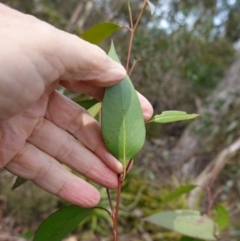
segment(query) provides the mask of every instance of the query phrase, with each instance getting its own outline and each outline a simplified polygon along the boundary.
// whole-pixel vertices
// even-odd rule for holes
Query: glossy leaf
[[[73,101],[74,101],[81,106],[86,109],[89,109],[90,108],[99,102],[99,101],[93,98],[92,99],[84,100],[73,99]]]
[[[27,180],[23,178],[19,177],[17,177],[13,186],[12,189],[13,190],[24,184],[26,181],[27,183]]]
[[[148,5],[150,9],[151,15],[153,15],[155,11],[155,6],[148,0],[147,1]]]
[[[199,115],[197,114],[187,114],[186,112],[178,111],[165,111],[161,113],[163,114],[157,115],[155,115],[148,123],[152,122],[163,123],[167,123],[179,121],[188,120],[196,118]]]
[[[214,209],[215,209],[217,213],[217,218],[216,216],[215,222],[217,223],[220,230],[223,230],[228,227],[229,223],[230,220],[228,211],[221,205],[219,204],[217,204]]]
[[[143,145],[145,140],[145,127],[142,110],[140,104],[137,94],[131,81],[127,75],[124,80],[117,84],[113,86],[106,88],[102,105],[102,131],[105,144],[110,153],[112,153],[123,165],[125,170],[127,163],[131,159],[139,152]],[[120,62],[116,53],[112,42],[111,48],[109,52],[109,56],[114,60]]]
[[[184,194],[188,193],[196,187],[195,185],[190,185],[192,184],[188,185],[182,186],[177,189],[168,195],[162,200],[160,204],[162,205],[174,200],[175,199],[179,197]]]
[[[200,239],[209,240],[216,240],[215,233],[215,225],[213,221],[207,216],[205,215],[201,215],[199,211],[189,210],[177,210],[173,211],[163,211],[152,215],[144,219],[147,221],[168,229],[172,230],[187,236]]]
[[[93,26],[84,32],[81,36],[81,38],[93,44],[99,44],[103,41],[109,37],[115,32],[122,27],[118,25],[113,23],[107,22],[102,22],[104,23],[100,23]]]
[[[68,234],[76,228],[79,224],[81,222],[88,216],[92,213],[93,209],[87,209],[72,205],[72,206],[65,207],[57,211],[50,216],[45,220],[43,221],[39,227],[33,240],[34,241],[60,241]]]

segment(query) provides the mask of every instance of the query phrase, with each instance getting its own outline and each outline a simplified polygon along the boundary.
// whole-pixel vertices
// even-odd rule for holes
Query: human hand
[[[92,186],[67,170],[60,163],[64,164],[97,183],[108,188],[115,188],[117,184],[117,173],[122,173],[122,166],[106,149],[102,137],[99,123],[82,108],[72,101],[55,90],[56,86],[60,84],[71,90],[88,94],[100,100],[103,96],[105,87],[112,85],[123,79],[126,73],[123,67],[109,58],[100,48],[86,42],[75,36],[59,30],[48,24],[28,15],[23,14],[0,4],[0,111],[0,166],[20,177],[30,180],[47,191],[74,204],[86,207],[94,206],[99,202],[100,196],[98,191]],[[152,114],[152,107],[143,96],[139,95],[145,119],[149,119]]]

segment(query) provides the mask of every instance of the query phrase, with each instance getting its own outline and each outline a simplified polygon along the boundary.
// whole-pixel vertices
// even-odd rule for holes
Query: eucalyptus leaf
[[[207,240],[216,240],[216,233],[215,224],[212,219],[211,219],[206,215],[201,215],[199,211],[191,210],[177,210],[173,211],[163,211],[152,215],[144,219],[145,220],[160,226],[177,232],[190,237]]]
[[[145,139],[145,127],[143,115],[139,100],[137,94],[131,81],[129,77],[127,76],[119,83],[113,86],[106,88],[103,100],[102,107],[102,131],[105,144],[109,152],[117,158],[123,165],[125,171],[128,161],[131,159],[140,151],[144,143]],[[116,53],[115,48],[113,42],[110,49],[109,55],[112,59],[120,63],[120,61]]]
[[[26,181],[27,183],[27,180],[23,178],[19,177],[17,177],[13,186],[12,185],[12,190],[13,190],[24,184]]]
[[[159,115],[155,115],[148,123],[152,122],[163,123],[169,123],[179,121],[188,120],[196,118],[199,115],[197,114],[187,114],[186,112],[173,110],[171,111],[167,111],[161,112],[163,113]]]
[[[154,4],[153,4],[148,0],[147,1],[148,5],[150,9],[151,15],[153,15],[155,11],[155,7]]]
[[[99,102],[97,103],[93,106],[87,110],[89,114],[93,117],[98,116],[96,115],[100,112],[101,108],[101,103]]]
[[[60,241],[68,234],[76,228],[79,224],[81,222],[88,216],[92,213],[93,209],[89,209],[80,207],[74,205],[70,205],[72,206],[65,207],[59,210],[54,213],[41,223],[41,224],[36,232],[36,234],[33,240],[34,241]]]
[[[181,238],[180,241],[204,241],[202,240],[190,237],[185,236]]]
[[[220,230],[223,230],[228,227],[230,219],[228,211],[220,204],[217,204],[214,209],[215,209],[217,213],[217,218],[216,216],[215,222],[217,223]]]
[[[182,186],[177,189],[168,195],[162,200],[160,204],[162,205],[174,200],[175,199],[179,197],[184,194],[188,193],[196,187],[196,186],[191,184],[189,185]]]
[[[110,22],[102,22],[104,23],[100,23],[93,26],[84,32],[81,36],[81,38],[93,44],[99,44],[103,41],[109,37],[115,32],[122,27],[118,25]]]
[[[81,106],[86,109],[86,110],[90,108],[99,102],[99,101],[93,98],[85,100],[78,100],[77,98],[72,100],[74,101]]]

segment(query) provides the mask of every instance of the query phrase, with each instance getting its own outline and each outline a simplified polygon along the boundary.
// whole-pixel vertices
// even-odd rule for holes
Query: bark
[[[67,25],[65,30],[68,32],[72,32],[72,31],[74,28],[79,18],[86,3],[85,1],[79,1],[79,3],[78,4],[73,12],[73,13]]]
[[[219,155],[210,162],[210,163],[200,174],[193,182],[195,185],[199,186],[195,188],[190,194],[188,198],[188,203],[190,208],[193,208],[196,200],[200,191],[204,188],[208,187],[211,189],[213,185],[214,182],[218,176],[220,172],[224,167],[231,159],[231,158],[239,152],[240,148],[240,137],[239,139],[229,146],[220,152]]]
[[[85,6],[84,9],[83,13],[81,15],[78,20],[76,25],[77,25],[78,28],[82,29],[84,24],[86,20],[90,14],[93,8],[93,1],[88,1]]]
[[[79,1],[79,2],[72,14],[72,15],[67,25],[65,30],[71,33],[76,26],[81,29],[83,28],[83,26],[91,12],[93,8],[93,0],[88,0],[90,1]]]

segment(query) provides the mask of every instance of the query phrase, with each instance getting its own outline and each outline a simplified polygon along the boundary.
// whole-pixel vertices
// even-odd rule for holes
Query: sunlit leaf
[[[217,218],[216,216],[215,222],[217,223],[220,230],[223,230],[228,227],[229,223],[230,220],[228,211],[221,205],[219,204],[217,204],[214,209],[215,209],[217,213]]]
[[[100,102],[96,104],[87,110],[89,114],[93,117],[95,117],[99,112],[101,110],[101,106],[102,106]]]
[[[177,210],[173,211],[163,211],[152,215],[144,219],[145,220],[160,226],[177,232],[190,237],[207,240],[216,240],[215,233],[215,225],[213,221],[209,217],[205,215],[201,215],[199,211],[189,210]]]
[[[27,180],[23,178],[19,177],[17,177],[13,186],[12,189],[13,190],[22,185],[26,182],[27,182]]]
[[[39,227],[33,240],[34,241],[60,241],[68,234],[76,228],[79,224],[81,222],[89,215],[92,213],[93,209],[82,208],[77,206],[72,205],[72,206],[65,207],[57,211],[50,216],[45,220],[43,221]]]
[[[86,109],[89,109],[90,108],[99,102],[99,101],[93,98],[92,99],[84,100],[73,99],[73,101],[74,101],[81,106]]]
[[[186,112],[178,111],[165,111],[161,113],[163,114],[157,115],[155,115],[148,123],[152,122],[163,123],[167,123],[179,121],[188,120],[196,118],[199,115],[197,114],[187,114]]]
[[[160,204],[162,205],[167,203],[179,197],[184,194],[188,193],[196,187],[195,185],[190,185],[192,184],[188,185],[182,186],[177,189],[168,195],[162,200]]]
[[[181,238],[180,241],[204,241],[202,240],[190,237],[187,237],[185,236]]]
[[[128,161],[132,158],[139,152],[143,145],[145,140],[145,127],[142,110],[140,104],[139,100],[133,85],[128,75],[124,80],[117,84],[113,86],[106,88],[104,97],[102,105],[102,130],[104,141],[109,152],[113,154],[123,165],[125,170]],[[111,48],[109,52],[109,56],[115,61],[120,62],[116,53],[112,42]]]
[[[148,0],[147,1],[147,2],[151,12],[151,15],[153,15],[155,11],[155,6]]]
[[[100,23],[93,26],[84,32],[81,36],[81,38],[89,42],[94,44],[98,44],[100,43],[109,37],[115,32],[122,27],[118,25],[110,22],[102,22],[104,23]]]

